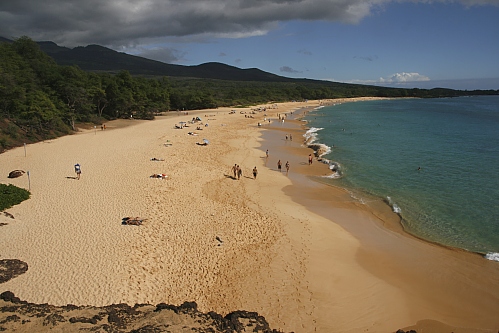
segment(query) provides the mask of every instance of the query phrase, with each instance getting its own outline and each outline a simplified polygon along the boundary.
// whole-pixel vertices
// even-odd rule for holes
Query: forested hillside
[[[60,66],[51,58],[39,49],[38,45],[24,36],[13,43],[0,43],[0,110],[1,114],[0,125],[0,144],[3,149],[18,145],[23,142],[34,142],[70,133],[75,130],[76,123],[87,122],[99,124],[104,120],[128,116],[133,113],[139,118],[152,119],[154,112],[169,110],[170,104],[168,83],[166,79],[148,79],[140,77],[133,77],[127,72],[121,72],[117,75],[88,73],[75,66]]]
[[[8,40],[0,41],[0,151],[23,144],[56,137],[74,132],[78,123],[100,124],[104,121],[132,115],[136,118],[153,119],[156,113],[172,110],[183,110],[213,108],[224,106],[245,106],[269,102],[279,102],[295,100],[367,96],[406,97],[448,97],[475,94],[497,94],[499,91],[481,91],[469,92],[446,89],[401,89],[349,84],[303,79],[287,79],[283,82],[267,81],[245,81],[227,79],[243,70],[235,68],[228,68],[215,64],[207,64],[196,66],[203,71],[224,67],[223,79],[213,79],[190,77],[138,76],[133,76],[127,71],[105,71],[97,72],[84,71],[74,65],[58,65],[55,60],[42,51],[37,43],[26,37],[22,37],[12,42]]]

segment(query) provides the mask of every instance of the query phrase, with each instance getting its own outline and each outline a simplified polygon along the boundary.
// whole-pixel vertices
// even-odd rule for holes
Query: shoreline
[[[499,325],[493,311],[499,304],[499,271],[495,263],[446,250],[392,232],[380,224],[381,218],[371,215],[353,202],[347,193],[338,191],[331,197],[331,189],[307,178],[326,172],[327,165],[315,162],[310,167],[305,159],[311,149],[301,147],[300,128],[287,128],[299,121],[257,126],[265,113],[242,109],[231,115],[229,107],[160,117],[153,121],[133,121],[135,125],[101,131],[91,131],[28,146],[28,157],[19,148],[0,155],[0,166],[3,170],[23,169],[32,171],[32,198],[8,210],[16,220],[0,217],[0,222],[8,222],[2,229],[0,251],[2,257],[19,258],[30,265],[26,273],[1,285],[2,290],[12,290],[19,298],[37,303],[95,305],[118,303],[181,304],[185,301],[196,301],[201,309],[225,314],[238,309],[258,312],[276,329],[299,332],[389,332],[430,319],[462,327],[475,327],[477,332],[493,332]],[[317,106],[319,101],[280,104],[266,111],[273,120],[275,114]],[[210,124],[195,136],[187,135],[196,128],[174,129],[174,123],[189,120],[198,115]],[[290,173],[279,175],[274,160],[278,155],[291,161]],[[122,226],[123,216],[140,216],[146,219],[142,226]],[[233,179],[230,170],[235,161],[243,167],[242,180]],[[82,180],[73,180],[72,165],[78,161],[82,166]],[[25,188],[26,177],[9,180],[1,180]],[[150,173],[167,173],[167,180],[149,178]],[[294,130],[295,142],[283,141],[288,130]],[[256,165],[259,171],[257,179],[252,179],[251,170]],[[204,138],[210,139],[209,146],[195,145]],[[267,160],[264,152],[270,144],[274,145]],[[152,157],[165,158],[160,162],[150,161]]]
[[[361,189],[360,191],[361,195],[373,198],[375,201],[379,201],[379,203],[387,205],[394,214],[398,216],[398,220],[396,223],[394,219],[390,218],[388,222],[384,226],[393,230],[398,231],[425,242],[453,250],[479,255],[480,256],[487,260],[495,261],[499,261],[499,259],[489,259],[488,256],[497,256],[499,253],[491,252],[487,252],[473,251],[462,248],[449,245],[435,241],[430,240],[413,233],[406,228],[404,224],[404,219],[402,215],[394,210],[399,207],[394,207],[386,198],[369,194]],[[306,134],[313,128],[308,128],[308,123],[303,118],[309,113],[320,110],[323,106],[310,110],[306,109],[298,111],[300,112],[292,118],[295,120],[304,122],[301,124],[302,132],[300,136],[305,138],[303,145],[304,145],[314,151],[318,162],[331,166],[337,163],[322,157],[330,152],[330,147],[320,142],[315,141],[315,138],[310,142],[311,136]],[[342,176],[340,173],[339,177],[330,177],[325,175],[319,176],[315,176],[313,180],[321,183],[347,192],[352,198],[357,199],[350,189],[339,186],[323,180],[322,178],[341,178]],[[361,205],[368,207],[371,200],[364,202],[362,202],[364,198],[357,202]],[[373,213],[374,215],[377,208],[372,207]],[[320,152],[315,149],[316,148],[324,150]],[[356,101],[343,101],[341,102],[354,102]],[[342,104],[340,103],[333,103],[333,105]]]
[[[487,260],[494,261],[499,261],[499,253],[488,251],[475,251],[460,247],[446,244],[435,240],[428,239],[413,232],[408,229],[405,224],[407,221],[397,210],[399,209],[397,205],[391,202],[389,197],[387,198],[370,194],[361,188],[357,194],[360,194],[361,198],[359,199],[363,205],[369,205],[369,201],[380,201],[389,206],[392,211],[399,216],[399,223],[403,232],[411,236],[426,242],[441,246],[447,248],[479,255]],[[336,162],[328,160],[322,157],[330,152],[331,148],[323,143],[316,141],[315,137],[312,137],[316,131],[312,131],[312,134],[304,135],[308,140],[312,139],[312,141],[308,141],[304,144],[315,151],[318,146],[321,154],[318,159],[325,163],[329,164],[331,166],[336,164]],[[306,111],[302,116],[296,120],[302,120],[310,112],[319,111],[321,108],[316,108],[310,111]],[[322,181],[322,179],[316,179],[316,181],[323,182],[324,184],[338,187],[338,186],[326,181]],[[313,128],[305,127],[308,125],[303,125],[304,131],[309,134]],[[356,194],[353,193],[351,189],[343,188],[346,192],[347,190],[354,198]],[[337,177],[326,177],[329,178],[340,178],[344,175],[340,175]],[[336,103],[333,105],[340,104],[342,103]]]
[[[439,255],[450,256],[455,260],[457,256],[462,263],[470,261],[475,265],[482,267],[486,266],[492,270],[488,273],[493,274],[498,271],[495,262],[488,260],[481,254],[428,241],[416,236],[405,230],[401,221],[401,216],[394,212],[389,204],[380,198],[375,206],[363,204],[351,198],[350,192],[346,189],[327,183],[321,182],[320,178],[330,171],[327,164],[319,172],[313,172],[312,175],[305,172],[301,172],[309,181],[318,183],[323,186],[321,194],[315,195],[311,192],[302,191],[307,180],[290,177],[294,186],[301,190],[294,190],[290,187],[284,190],[285,194],[291,196],[295,202],[318,214],[323,216],[345,228],[351,234],[358,238],[361,244],[377,243],[381,240],[379,234],[373,237],[361,229],[366,225],[359,227],[352,227],[349,222],[344,222],[352,217],[350,216],[342,221],[337,218],[337,209],[345,209],[345,203],[350,206],[350,209],[363,211],[372,216],[371,221],[382,230],[381,234],[393,232],[408,240],[415,241],[419,247],[435,248]],[[296,137],[300,137],[300,144],[302,144],[304,135],[307,130],[306,125],[299,120],[303,117],[299,116],[294,122],[296,129],[282,128],[278,125],[268,130],[281,132],[292,131]],[[367,253],[366,258],[359,260],[365,268],[386,280],[389,280],[386,274],[382,274],[378,268],[372,266],[372,257]],[[323,201],[326,196],[334,198],[323,205],[334,207],[329,211],[314,201]],[[314,150],[303,144],[301,156],[302,160],[306,160],[307,153]],[[283,146],[280,154],[295,154],[297,151],[290,151],[289,147]],[[276,140],[276,136],[268,135],[261,149],[272,140]],[[410,330],[424,327],[428,329],[426,320],[424,325],[418,326],[411,326]],[[384,261],[388,261],[389,253],[385,252],[383,256]],[[445,256],[439,259],[443,265],[449,265],[445,262]],[[429,280],[425,283],[432,283],[431,290],[435,289],[435,284]],[[413,272],[418,269],[416,265],[409,270]],[[303,113],[314,112],[304,108]],[[431,292],[424,296],[432,299]],[[403,279],[399,279],[396,284],[401,285]],[[317,186],[311,186],[314,191],[318,191]],[[468,309],[462,311],[465,317]],[[396,265],[403,266],[402,260]],[[314,197],[310,201],[304,198]],[[341,204],[333,200],[340,200]],[[408,294],[410,288],[406,287]],[[460,284],[464,282],[455,281]],[[399,257],[396,261],[400,261]]]

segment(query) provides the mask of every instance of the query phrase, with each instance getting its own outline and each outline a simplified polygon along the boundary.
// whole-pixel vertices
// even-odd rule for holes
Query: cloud
[[[372,55],[368,56],[355,56],[352,58],[357,59],[368,61],[371,62],[378,59],[378,56],[376,55]]]
[[[411,82],[428,81],[431,79],[430,78],[426,76],[422,75],[418,73],[407,73],[404,72],[400,73],[396,73],[389,76],[385,78],[381,77],[378,81],[380,83],[402,83]]]
[[[280,67],[280,69],[281,72],[292,73],[302,73],[301,71],[295,70],[292,68],[288,66],[284,66]]]
[[[306,55],[312,55],[312,52],[309,51],[305,49],[301,49],[296,52]]]
[[[400,86],[403,86],[409,84],[419,83],[423,82],[432,81],[429,77],[422,75],[418,73],[409,73],[404,72],[400,73],[396,73],[386,77],[381,77],[377,80],[351,80],[345,83],[372,85]]]
[[[140,48],[135,50],[134,54],[145,58],[159,61],[167,63],[173,63],[178,62],[184,60],[185,53],[172,48],[161,48],[156,48],[148,49]]]
[[[37,41],[50,40],[64,46],[71,47],[80,45],[97,44],[117,48],[162,41],[166,38],[178,39],[195,37],[208,38],[218,37],[227,38],[240,38],[263,35],[278,27],[280,22],[301,20],[308,21],[317,20],[350,23],[356,24],[380,6],[397,0],[202,0],[179,1],[171,0],[44,0],[42,4],[39,0],[0,0],[0,31],[3,37],[14,38],[26,35]],[[456,0],[466,6],[479,5],[498,5],[497,0]],[[412,0],[425,3],[430,0]],[[435,0],[445,2],[450,0]]]

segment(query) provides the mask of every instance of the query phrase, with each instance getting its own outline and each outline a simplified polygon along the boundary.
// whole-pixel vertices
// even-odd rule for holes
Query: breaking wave
[[[391,206],[394,213],[399,214],[402,212],[401,208],[394,202],[392,201],[391,197],[387,196],[387,201],[390,206]]]
[[[305,145],[309,148],[314,149],[314,154],[319,162],[326,164],[328,164],[329,168],[332,172],[332,174],[323,177],[333,179],[342,177],[341,168],[340,164],[322,157],[331,153],[331,147],[321,143],[316,142],[318,132],[324,128],[320,128],[312,127],[303,135],[305,139]]]
[[[485,255],[486,260],[487,259],[493,261],[499,261],[499,253],[490,252]]]

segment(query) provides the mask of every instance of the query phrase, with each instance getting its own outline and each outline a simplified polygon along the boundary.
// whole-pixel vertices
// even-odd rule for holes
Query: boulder
[[[22,170],[14,170],[10,172],[8,178],[16,178],[21,176],[26,172]]]

